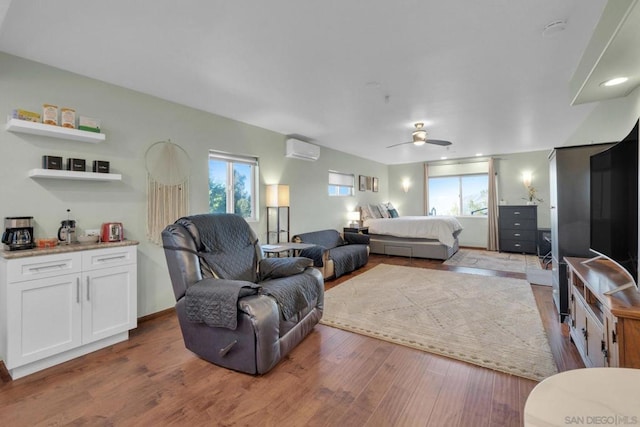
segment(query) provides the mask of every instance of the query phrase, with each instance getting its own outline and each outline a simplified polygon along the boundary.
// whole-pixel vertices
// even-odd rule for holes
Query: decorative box
[[[84,116],[79,116],[78,129],[86,131],[95,132],[100,133],[100,120]]]
[[[41,115],[37,113],[21,109],[14,109],[12,112],[12,116],[15,120],[16,119],[34,122],[40,122],[41,118]]]
[[[43,166],[41,166],[45,169],[49,169],[62,170],[63,159],[59,156],[54,156],[44,155],[43,158]]]
[[[93,172],[104,173],[109,173],[109,162],[107,161],[94,160],[93,163]]]
[[[86,160],[84,159],[80,159],[71,158],[67,159],[67,170],[74,171],[78,171],[85,172],[86,170]]]

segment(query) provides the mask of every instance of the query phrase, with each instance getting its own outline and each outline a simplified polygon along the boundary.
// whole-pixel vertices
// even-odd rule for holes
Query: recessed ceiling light
[[[618,78],[613,78],[609,80],[605,81],[600,84],[600,86],[606,86],[606,87],[618,85],[626,82],[629,79],[626,77],[616,77]]]
[[[475,156],[482,156],[482,153],[476,153]]]
[[[443,156],[439,159],[444,160],[448,159],[447,158],[446,156]]]

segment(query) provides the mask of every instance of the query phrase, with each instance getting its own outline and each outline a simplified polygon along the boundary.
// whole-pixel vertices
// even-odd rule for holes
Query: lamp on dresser
[[[289,242],[290,222],[290,214],[289,185],[274,184],[266,186],[267,226],[267,244],[285,242]]]

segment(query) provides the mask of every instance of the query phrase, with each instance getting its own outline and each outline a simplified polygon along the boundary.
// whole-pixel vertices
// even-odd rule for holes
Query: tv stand
[[[603,256],[590,259],[567,257],[565,261],[568,269],[569,299],[569,311],[568,320],[571,340],[576,346],[586,367],[615,367],[640,368],[640,295],[633,282],[630,282],[626,270]]]

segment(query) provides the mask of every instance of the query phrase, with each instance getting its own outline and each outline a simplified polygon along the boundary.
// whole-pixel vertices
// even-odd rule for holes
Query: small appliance
[[[112,222],[108,223],[103,223],[101,229],[101,242],[115,242],[124,240],[123,227],[122,223],[116,222]]]
[[[74,220],[69,219],[61,221],[61,226],[58,230],[58,237],[59,241],[69,244],[76,242],[76,221]]]
[[[33,217],[28,217],[5,217],[4,222],[5,230],[2,236],[2,242],[6,250],[15,250],[30,249],[34,248],[33,229]]]

